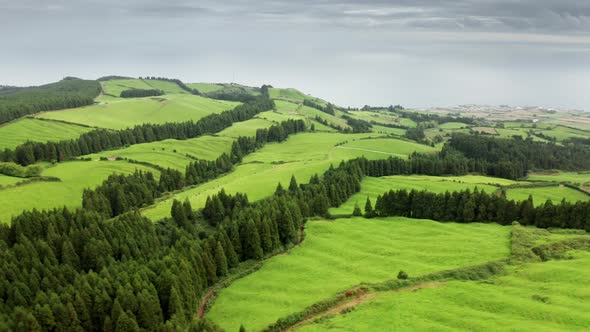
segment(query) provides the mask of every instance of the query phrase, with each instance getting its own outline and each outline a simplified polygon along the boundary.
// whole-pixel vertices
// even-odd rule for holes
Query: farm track
[[[319,313],[285,329],[281,330],[281,332],[291,331],[300,327],[311,323],[320,318],[327,316],[340,314],[342,311],[353,308],[365,302],[373,299],[381,295],[405,292],[414,292],[426,288],[438,288],[445,284],[441,282],[425,282],[416,285],[410,286],[395,290],[382,292],[374,292],[361,294],[360,296],[338,303],[334,306],[325,311]]]
[[[211,288],[203,298],[199,304],[197,315],[198,318],[201,319],[203,318],[205,314],[205,310],[208,302],[211,297],[215,294],[215,290]]]

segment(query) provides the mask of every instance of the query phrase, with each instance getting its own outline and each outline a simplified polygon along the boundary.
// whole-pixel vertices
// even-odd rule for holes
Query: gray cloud
[[[281,86],[294,86],[341,104],[361,105],[365,103],[401,103],[418,106],[472,102],[534,104],[590,108],[590,99],[581,87],[590,85],[590,2],[586,0],[449,0],[372,0],[364,1],[342,0],[261,0],[256,2],[243,0],[218,1],[94,0],[0,0],[0,31],[4,32],[0,63],[0,83],[38,84],[69,75],[96,77],[109,74],[174,76],[189,81],[236,81],[252,84],[272,83]]]

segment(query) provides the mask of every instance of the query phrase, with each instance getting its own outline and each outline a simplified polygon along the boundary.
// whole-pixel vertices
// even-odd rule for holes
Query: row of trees
[[[195,122],[191,121],[179,123],[151,124],[144,124],[118,131],[102,129],[97,129],[83,134],[77,139],[43,143],[37,142],[28,142],[17,147],[14,151],[7,149],[0,153],[0,161],[10,161],[23,165],[27,165],[42,161],[61,161],[68,160],[74,157],[127,146],[135,144],[159,141],[166,139],[187,139],[218,132],[230,126],[235,122],[245,121],[257,114],[274,108],[274,101],[260,97],[250,102],[237,106],[233,109],[217,114],[211,114]]]
[[[155,89],[128,89],[130,90],[125,90],[121,92],[120,97],[125,98],[136,98],[143,97],[156,96],[160,96],[164,94],[165,93],[161,90]]]
[[[243,261],[252,259],[259,260],[297,242],[299,232],[307,216],[327,215],[329,207],[339,204],[359,189],[362,172],[355,162],[346,162],[335,168],[330,168],[322,177],[314,176],[309,184],[299,185],[293,177],[287,189],[279,185],[274,196],[249,204],[246,195],[229,196],[222,192],[209,199],[204,211],[194,211],[188,202],[173,202],[170,218],[154,223],[135,212],[127,212],[112,220],[87,209],[26,212],[13,219],[11,226],[0,224],[0,328],[5,330],[90,331],[142,331],[211,330],[212,326],[205,321],[193,322],[194,313],[200,296],[212,285]],[[216,220],[217,227],[208,233],[202,232],[203,215],[209,221]],[[133,194],[123,190],[122,194],[129,201]]]
[[[196,95],[200,95],[201,93],[196,89],[190,87],[185,84],[185,83],[178,79],[173,79],[162,77],[147,76],[143,78],[139,77],[139,79],[150,80],[157,80],[171,82],[177,85],[182,89],[192,94]]]
[[[508,175],[498,170],[497,176],[513,178],[521,177],[526,175],[527,170],[534,169],[587,170],[590,164],[590,146],[573,143],[561,145],[536,142],[531,139],[524,140],[518,137],[511,139],[501,139],[489,137],[482,135],[474,135],[455,133],[443,149],[443,156],[449,149],[458,151],[467,157],[472,159],[484,161],[491,165],[496,165],[503,169],[511,169]]]
[[[288,120],[267,129],[259,129],[254,137],[239,137],[233,142],[230,154],[224,153],[214,161],[198,160],[192,162],[186,166],[185,173],[170,168],[162,170],[158,181],[151,172],[144,172],[138,171],[130,175],[123,175],[115,174],[110,176],[97,188],[84,190],[82,204],[85,209],[97,212],[106,217],[114,217],[133,209],[153,204],[155,198],[160,197],[163,193],[181,189],[186,186],[202,183],[217,177],[232,170],[235,164],[239,163],[245,155],[253,152],[269,142],[279,142],[285,140],[290,135],[307,130],[303,120]]]
[[[324,106],[325,105],[320,104],[308,99],[304,99],[303,101],[303,105],[313,108],[314,108],[323,112],[334,116],[335,114],[335,110],[334,106],[330,103]]]
[[[584,229],[590,232],[590,202],[579,201],[575,203],[566,202],[565,199],[558,204],[553,204],[550,199],[543,204],[535,207],[532,196],[521,202],[506,199],[505,194],[490,194],[476,189],[472,191],[468,190],[458,192],[437,194],[425,191],[413,191],[400,190],[387,192],[377,198],[374,209],[366,209],[367,216],[400,216],[467,223],[474,222],[493,222],[506,225],[518,220],[523,225],[533,225],[543,228],[554,227]],[[370,207],[370,201],[367,205]]]
[[[37,87],[3,89],[0,95],[0,124],[5,123],[23,116],[36,113],[83,106],[94,104],[94,98],[100,93],[101,89],[100,84],[96,81],[91,80],[69,79],[65,79],[61,81]]]

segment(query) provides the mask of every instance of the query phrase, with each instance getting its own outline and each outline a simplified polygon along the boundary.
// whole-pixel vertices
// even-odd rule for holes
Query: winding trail
[[[426,288],[436,288],[445,285],[441,282],[426,282],[391,291],[379,292],[364,293],[356,297],[338,303],[334,306],[325,311],[319,313],[285,329],[281,330],[281,332],[291,331],[300,327],[311,323],[320,318],[330,315],[340,314],[344,310],[358,306],[358,305],[377,297],[381,295],[395,293],[415,291]]]
[[[200,303],[198,308],[197,317],[200,319],[204,318],[206,306],[210,298],[215,294],[215,290],[211,288],[203,298]]]

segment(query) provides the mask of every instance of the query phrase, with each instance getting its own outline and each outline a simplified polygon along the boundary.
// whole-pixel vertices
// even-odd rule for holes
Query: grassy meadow
[[[105,94],[117,97],[119,97],[122,91],[133,89],[142,89],[146,90],[153,89],[161,90],[165,93],[185,94],[187,92],[179,87],[176,83],[166,81],[156,80],[130,79],[115,79],[101,82],[101,85]]]
[[[192,88],[196,89],[201,93],[207,93],[216,91],[224,89],[222,85],[221,85],[210,83],[189,83],[186,85]]]
[[[180,122],[199,119],[213,113],[219,113],[233,108],[240,103],[212,99],[188,94],[176,94],[154,97],[119,99],[90,106],[44,113],[37,117],[57,120],[97,127],[115,129],[122,129],[145,123],[159,124],[169,122]]]
[[[425,153],[438,151],[437,149],[427,145],[420,144],[415,142],[389,138],[374,138],[370,139],[357,140],[338,146],[334,154],[337,155],[341,154],[348,155],[353,151],[359,151],[366,157],[372,159],[385,159],[390,156],[406,158],[413,152]]]
[[[472,190],[476,187],[489,193],[492,193],[498,190],[498,185],[504,185],[513,184],[514,182],[510,180],[483,176],[463,176],[443,177],[420,175],[397,175],[399,176],[373,177],[366,177],[362,180],[360,192],[355,194],[341,206],[329,209],[331,214],[352,214],[355,204],[358,204],[361,209],[363,209],[368,196],[374,205],[377,197],[387,191],[404,189],[409,190],[425,190],[437,193],[443,193],[447,191],[459,191],[468,189]]]
[[[111,159],[115,159],[118,157],[150,163],[166,168],[170,167],[184,172],[186,166],[196,158],[207,160],[214,160],[225,152],[230,152],[233,139],[229,137],[217,136],[202,136],[193,139],[181,140],[169,139],[162,141],[132,145],[126,148],[106,151],[100,153],[88,155],[82,157],[89,157],[95,160],[105,157]]]
[[[372,219],[356,218],[331,221],[309,221],[306,227],[306,237],[302,245],[291,250],[288,254],[276,256],[266,261],[261,269],[236,281],[221,291],[207,316],[228,331],[236,331],[242,323],[248,331],[258,331],[284,316],[299,311],[312,304],[362,282],[377,282],[394,278],[401,269],[411,276],[421,275],[440,270],[480,263],[505,257],[509,254],[509,228],[491,224],[470,224],[438,223],[433,221],[393,217],[395,218]]]
[[[564,182],[574,184],[586,184],[590,183],[590,172],[585,173],[567,172],[561,172],[558,171],[554,172],[549,172],[529,173],[527,179],[533,181],[561,182]]]
[[[110,175],[114,173],[122,173],[126,174],[133,173],[136,169],[149,170],[157,175],[158,172],[145,166],[128,163],[124,161],[73,161],[56,164],[55,166],[50,165],[42,172],[43,176],[59,177],[60,182],[33,182],[25,185],[0,189],[0,222],[10,222],[11,216],[17,215],[25,210],[38,209],[51,209],[65,206],[74,208],[81,206],[83,189],[95,187],[100,184]]]
[[[551,200],[555,204],[559,204],[564,199],[569,202],[584,201],[590,200],[590,195],[580,192],[580,191],[563,186],[551,186],[547,187],[519,188],[507,189],[507,198],[517,200],[519,201],[527,199],[529,195],[533,195],[534,205],[537,206],[544,204],[547,200]]]
[[[28,141],[40,142],[55,141],[78,138],[81,134],[93,130],[91,128],[70,124],[63,123],[55,121],[49,121],[31,118],[23,118],[0,126],[0,150],[9,149],[14,149],[15,147]]]
[[[450,281],[437,288],[426,288],[413,292],[392,292],[381,295],[358,306],[354,311],[296,329],[301,332],[338,331],[455,331],[459,330],[496,331],[585,331],[590,325],[590,315],[588,315],[588,304],[590,300],[590,288],[586,286],[590,277],[590,252],[573,252],[574,259],[530,264],[513,269],[509,275],[478,282]]]

